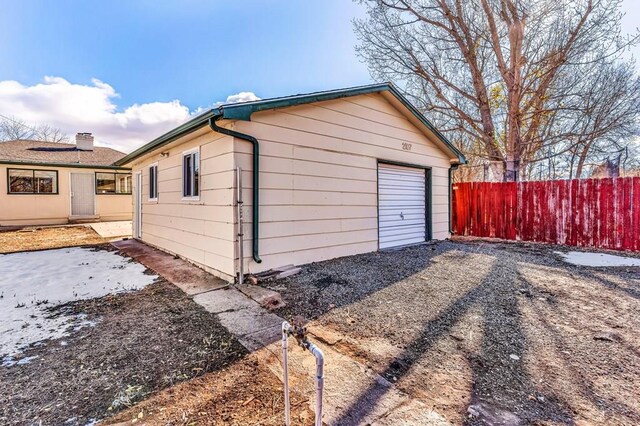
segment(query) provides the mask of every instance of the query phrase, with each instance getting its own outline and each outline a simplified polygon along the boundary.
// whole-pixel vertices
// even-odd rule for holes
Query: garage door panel
[[[420,188],[424,189],[423,182],[420,180],[393,179],[386,179],[385,182],[380,185],[379,184],[379,188],[384,189],[395,189],[393,190],[401,189],[403,184],[404,185],[408,183],[415,185],[407,188],[414,191],[420,190]]]
[[[421,226],[424,224],[424,220],[420,217],[412,218],[405,218],[406,219],[402,220],[388,219],[380,222],[380,228],[383,229],[391,227],[404,226]]]
[[[379,248],[387,248],[424,242],[426,233],[426,204],[425,200],[426,182],[426,175],[423,169],[398,166],[393,165],[379,164],[378,171],[378,199],[379,221]]]
[[[380,188],[378,193],[381,199],[404,198],[420,199],[424,199],[424,188],[420,191],[415,191],[399,189],[390,189]]]
[[[399,215],[401,211],[407,213],[407,212],[414,213],[424,212],[424,200],[420,201],[411,202],[406,200],[399,201],[392,200],[391,203],[398,203],[397,205],[389,206],[384,206],[380,207],[380,210],[385,211],[396,211]]]
[[[399,194],[382,194],[377,197],[381,201],[398,201],[398,202],[402,201],[411,202],[416,201],[424,203],[424,194],[416,194],[418,195],[410,194],[403,195]]]
[[[422,231],[421,227],[417,226],[413,226],[411,227],[402,228],[384,229],[380,229],[380,236],[387,238],[396,237],[409,236],[412,238],[424,231]]]
[[[421,243],[425,241],[424,237],[408,238],[402,238],[396,239],[389,239],[379,242],[379,248],[382,249],[397,247],[413,244],[417,244]]]

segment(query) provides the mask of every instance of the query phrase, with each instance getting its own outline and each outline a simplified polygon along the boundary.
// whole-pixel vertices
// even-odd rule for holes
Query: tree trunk
[[[583,167],[588,155],[592,142],[593,141],[590,141],[585,144],[584,148],[580,154],[579,159],[577,165],[575,178],[580,179],[582,176]]]
[[[512,154],[508,154],[505,163],[505,171],[503,179],[506,182],[514,182],[519,180],[519,160],[515,159]]]

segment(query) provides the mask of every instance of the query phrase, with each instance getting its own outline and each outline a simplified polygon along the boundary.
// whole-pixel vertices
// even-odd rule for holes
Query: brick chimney
[[[81,151],[93,151],[94,138],[91,133],[76,133],[76,148]]]

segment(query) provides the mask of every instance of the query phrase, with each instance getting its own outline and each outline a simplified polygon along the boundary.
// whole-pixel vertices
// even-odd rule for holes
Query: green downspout
[[[452,223],[452,213],[453,215],[452,208],[452,172],[458,168],[459,164],[454,164],[449,166],[451,167],[448,170],[448,195],[449,217],[449,232],[452,236],[453,234]]]
[[[252,144],[253,152],[253,194],[252,201],[253,205],[252,230],[252,255],[253,259],[257,264],[262,262],[259,256],[259,143],[257,139],[252,136],[235,131],[220,127],[215,122],[223,117],[223,113],[218,113],[209,119],[209,125],[213,131],[248,141]]]

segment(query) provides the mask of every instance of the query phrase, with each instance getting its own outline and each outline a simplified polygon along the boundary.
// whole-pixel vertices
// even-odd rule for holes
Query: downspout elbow
[[[209,119],[209,125],[212,130],[216,132],[234,137],[250,142],[253,150],[253,186],[252,207],[253,211],[252,224],[252,258],[257,263],[261,263],[262,261],[259,255],[259,141],[253,136],[218,126],[216,122],[224,117],[221,111]]]

